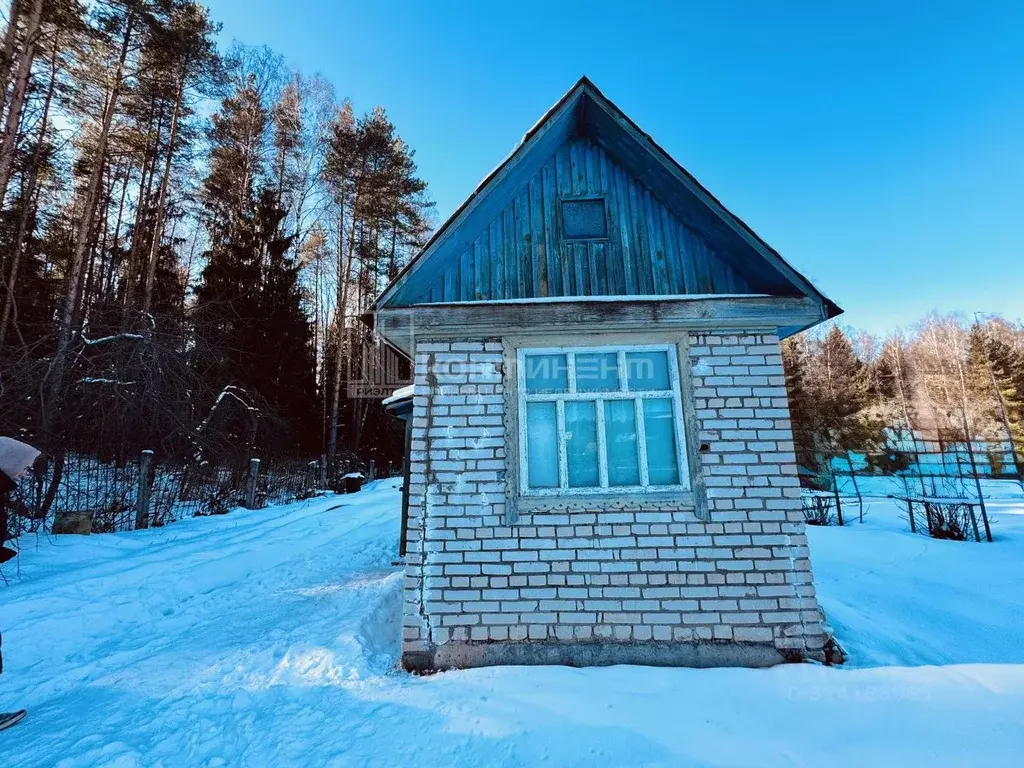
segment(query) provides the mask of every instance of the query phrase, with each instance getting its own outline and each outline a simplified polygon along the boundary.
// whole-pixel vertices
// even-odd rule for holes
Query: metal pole
[[[977,490],[979,503],[987,541],[992,542],[992,536],[983,494],[983,491],[978,472],[973,447],[972,437],[970,432],[966,409],[962,407],[961,410],[968,452]]]

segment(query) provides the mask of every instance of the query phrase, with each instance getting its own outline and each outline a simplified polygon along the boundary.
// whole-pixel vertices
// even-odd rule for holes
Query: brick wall
[[[548,511],[521,514],[513,525],[505,525],[506,444],[501,340],[418,342],[416,352],[409,524],[402,653],[407,667],[425,667],[504,662],[768,664],[787,656],[821,657],[822,636],[810,570],[778,340],[773,334],[691,334],[689,353],[701,453],[710,519],[700,520],[692,509],[625,508]]]

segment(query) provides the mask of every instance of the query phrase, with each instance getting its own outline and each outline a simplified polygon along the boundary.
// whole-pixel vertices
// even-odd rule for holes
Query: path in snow
[[[856,665],[877,667],[839,670],[798,664],[767,670],[492,668],[416,678],[392,670],[399,632],[401,573],[390,565],[396,547],[399,497],[396,481],[383,481],[363,493],[190,521],[137,533],[44,540],[21,556],[21,577],[0,590],[6,669],[0,680],[0,708],[26,704],[30,718],[0,737],[0,766],[130,766],[511,765],[634,765],[1009,764],[1024,735],[1024,621],[1015,587],[1024,568],[1024,516],[1002,515],[1003,540],[993,546],[935,542],[903,532],[893,511],[879,507],[862,527],[812,531],[812,556],[823,601]],[[986,663],[903,668],[881,664],[969,661]],[[909,651],[903,641],[915,632],[922,640]],[[998,636],[979,643],[985,631]]]

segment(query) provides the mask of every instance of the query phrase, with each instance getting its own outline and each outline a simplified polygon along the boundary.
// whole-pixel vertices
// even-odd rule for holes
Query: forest
[[[147,448],[168,462],[215,462],[234,455],[322,456],[335,468],[344,456],[397,460],[402,440],[377,401],[348,397],[344,381],[376,361],[373,338],[359,316],[423,241],[432,227],[432,206],[413,154],[382,106],[360,111],[321,76],[294,71],[270,48],[218,44],[219,26],[202,4],[188,0],[12,0],[0,42],[0,126],[0,432],[35,443],[59,466],[67,454],[89,453],[111,462],[131,461]]]
[[[0,430],[41,447],[48,461],[49,502],[69,457],[87,455],[112,467],[134,462],[147,449],[164,465],[202,465],[269,457],[322,460],[321,477],[331,480],[353,465],[401,461],[401,431],[375,398],[354,396],[347,384],[394,367],[361,317],[384,286],[423,244],[435,223],[426,181],[419,177],[413,151],[380,105],[361,112],[320,75],[293,71],[273,49],[220,43],[220,27],[200,3],[185,0],[12,0],[0,40]],[[783,348],[798,457],[810,474],[819,473],[824,458],[860,453],[898,470],[899,454],[966,440],[1004,445],[988,460],[991,468],[1017,475],[1024,460],[1024,327],[996,317],[933,316],[882,341],[835,324],[786,341]]]
[[[805,481],[819,478],[820,485],[829,486],[829,459],[848,462],[852,474],[851,453],[867,458],[868,466],[856,468],[889,473],[901,472],[927,454],[967,448],[972,462],[985,465],[986,474],[1020,478],[1024,461],[1024,325],[995,316],[977,315],[969,321],[964,316],[932,314],[915,325],[909,333],[898,330],[883,340],[834,323],[785,340],[782,350],[797,457]],[[956,473],[965,477],[979,472],[973,465]]]

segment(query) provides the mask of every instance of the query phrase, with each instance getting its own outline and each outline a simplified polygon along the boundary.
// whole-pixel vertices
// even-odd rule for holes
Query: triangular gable
[[[716,294],[749,293],[811,297],[821,301],[827,317],[841,311],[715,198],[585,78],[581,79],[526,135],[514,152],[493,171],[434,235],[377,300],[376,308],[438,302],[578,296]],[[608,199],[610,230],[607,242],[570,243],[555,234],[561,225],[555,200],[584,197],[596,192]]]

